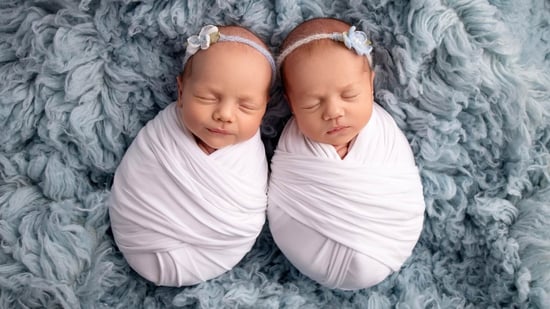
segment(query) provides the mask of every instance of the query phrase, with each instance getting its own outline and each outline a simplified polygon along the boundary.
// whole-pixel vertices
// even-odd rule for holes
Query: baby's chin
[[[351,143],[355,138],[354,136],[354,138],[343,140],[345,141],[334,142],[336,141],[325,141],[327,140],[321,141],[316,141],[322,144],[325,144],[330,146],[333,147],[340,157],[343,158],[346,156],[349,151]]]
[[[207,154],[210,154],[214,152],[218,149],[217,147],[213,147],[209,145],[201,140],[197,138],[196,137],[197,143],[198,145],[201,150]]]
[[[207,141],[195,135],[195,140],[200,149],[204,151],[206,154],[210,154],[214,152],[219,149],[220,149],[228,146],[232,144],[229,142],[224,143],[224,142],[217,141],[215,142]]]
[[[356,132],[353,133],[345,136],[337,137],[317,138],[318,139],[312,138],[310,136],[310,139],[316,142],[330,145],[338,149],[339,148],[344,146],[348,146],[351,141],[352,141],[356,138],[357,134]]]
[[[210,154],[220,149],[239,143],[239,141],[211,141],[203,140],[197,137],[195,137],[196,140],[198,145],[205,153]]]

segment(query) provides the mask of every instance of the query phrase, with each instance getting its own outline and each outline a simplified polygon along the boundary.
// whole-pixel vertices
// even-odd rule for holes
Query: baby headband
[[[301,39],[295,42],[283,50],[277,59],[277,67],[280,68],[285,58],[295,50],[300,47],[311,42],[323,39],[330,39],[336,41],[343,42],[348,49],[352,49],[359,55],[366,56],[370,66],[372,67],[372,59],[371,55],[372,49],[372,44],[365,32],[361,31],[356,31],[356,26],[351,26],[348,32],[338,33],[340,32],[314,34]]]
[[[198,35],[193,35],[187,39],[187,43],[186,54],[184,58],[184,63],[200,49],[204,50],[209,48],[211,44],[219,42],[235,42],[245,44],[259,51],[268,61],[272,69],[272,76],[274,77],[276,73],[276,69],[275,62],[270,52],[265,48],[259,44],[246,38],[238,36],[225,35],[221,33],[217,27],[213,25],[205,25],[200,31]]]

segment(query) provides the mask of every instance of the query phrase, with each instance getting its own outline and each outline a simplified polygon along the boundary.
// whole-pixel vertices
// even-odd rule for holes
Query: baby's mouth
[[[332,128],[328,131],[327,130],[327,134],[329,134],[329,135],[337,133],[342,131],[350,127],[348,126],[336,126]]]
[[[229,131],[226,130],[221,128],[207,128],[208,131],[212,133],[223,135],[228,135],[230,134]]]

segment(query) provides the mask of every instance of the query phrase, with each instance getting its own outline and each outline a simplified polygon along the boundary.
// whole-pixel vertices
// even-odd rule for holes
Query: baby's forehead
[[[257,80],[263,80],[263,76],[269,76],[268,83],[272,79],[272,70],[270,66],[263,56],[250,46],[241,43],[233,42],[221,42],[215,44],[195,55],[188,61],[187,66],[186,77],[192,77],[196,82],[210,75],[223,76],[228,76],[220,73],[227,73],[236,74],[242,72],[254,72]],[[236,75],[229,78],[235,79]]]
[[[197,68],[197,64],[209,63],[216,60],[226,57],[230,58],[239,55],[246,57],[256,53],[263,54],[261,49],[264,48],[267,55],[262,55],[262,57],[270,57],[271,55],[267,46],[262,39],[251,31],[240,26],[215,26],[223,38],[214,43],[211,43],[209,47],[192,54],[185,63],[182,73],[183,76],[187,77],[191,76],[193,71]],[[231,51],[238,51],[237,55]]]
[[[338,59],[346,59],[346,64],[355,68],[361,68],[360,72],[368,71],[370,67],[367,58],[359,56],[345,47],[342,43],[327,39],[310,42],[298,48],[287,56],[281,67],[281,75],[285,80],[288,74],[294,74],[296,70],[303,70],[302,66],[312,62],[315,59],[322,58],[324,67],[333,63],[333,61],[325,57],[338,57]]]

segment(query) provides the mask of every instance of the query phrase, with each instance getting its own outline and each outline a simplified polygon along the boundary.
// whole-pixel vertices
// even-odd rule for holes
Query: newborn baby
[[[162,111],[142,129],[129,148],[115,174],[110,203],[110,218],[115,241],[131,267],[142,276],[158,285],[169,286],[192,285],[215,277],[234,267],[252,247],[264,224],[267,201],[267,163],[263,144],[260,138],[259,127],[264,114],[275,69],[275,62],[262,41],[250,32],[240,27],[226,27],[204,26],[199,35],[188,38],[184,72],[178,78],[178,99]]]
[[[373,100],[373,83],[374,75],[370,53],[372,48],[366,34],[340,21],[332,19],[314,19],[300,25],[290,33],[283,44],[277,63],[280,67],[285,90],[293,115],[285,127],[272,160],[268,199],[268,222],[275,242],[291,263],[305,275],[327,287],[343,289],[358,289],[370,287],[385,279],[391,272],[398,270],[410,255],[419,237],[423,224],[424,202],[420,177],[408,141],[389,114]]]

